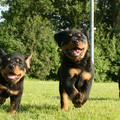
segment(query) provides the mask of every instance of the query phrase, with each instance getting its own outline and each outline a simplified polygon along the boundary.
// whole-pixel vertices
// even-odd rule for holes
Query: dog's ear
[[[0,57],[7,54],[8,53],[5,53],[0,47]]]
[[[31,49],[31,52],[29,56],[25,56],[25,61],[28,69],[30,69],[30,62],[32,57],[33,51]]]
[[[60,32],[54,35],[54,38],[56,42],[57,42],[59,47],[61,47],[62,41],[64,41],[64,38],[67,31],[64,31]]]
[[[80,28],[82,29],[78,29],[86,36],[87,36],[88,40],[89,38],[89,30],[87,30]]]

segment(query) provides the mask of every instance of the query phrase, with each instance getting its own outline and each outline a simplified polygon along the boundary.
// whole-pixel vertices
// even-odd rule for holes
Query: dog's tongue
[[[81,50],[77,49],[73,50],[74,53],[80,53]]]
[[[83,50],[81,50],[77,48],[73,50],[73,54],[77,56],[79,56],[82,51]]]
[[[10,79],[14,79],[13,80],[17,78],[19,76],[15,75],[8,75],[9,80]]]

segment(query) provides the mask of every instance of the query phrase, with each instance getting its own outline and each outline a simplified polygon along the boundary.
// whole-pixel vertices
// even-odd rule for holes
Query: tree
[[[59,30],[64,29],[70,29],[83,27],[86,28],[90,27],[89,26],[90,19],[89,21],[90,16],[89,11],[90,13],[90,7],[89,3],[90,4],[89,0],[84,0],[86,1],[82,0],[54,0],[56,1],[51,0],[53,5],[55,9],[53,12],[50,12],[52,19],[51,17],[51,21],[55,26],[55,28]]]
[[[114,25],[120,25],[120,17],[119,19],[120,11],[120,0],[98,0],[96,14],[97,12],[96,16],[97,14],[96,21],[99,22],[104,23],[107,27],[111,26],[114,27]]]
[[[99,56],[101,57],[106,61],[106,65],[103,61],[102,63],[107,67],[104,69],[106,75],[106,79],[113,80],[113,81],[117,81],[117,70],[118,72],[117,62],[120,61],[120,53],[119,48],[120,44],[119,39],[120,41],[120,34],[119,23],[120,5],[120,0],[113,0],[115,1],[109,0],[98,0],[97,3],[97,5],[95,13],[95,24],[97,28],[97,30],[95,36],[95,46],[97,49],[102,48],[100,50],[102,54]]]
[[[31,63],[31,68],[28,73],[28,76],[31,77],[38,78],[42,80],[49,76],[53,76],[57,74],[57,69],[59,65],[59,56],[57,51],[58,47],[53,39],[53,33],[52,26],[47,18],[43,17],[49,10],[49,0],[47,1],[43,0],[39,1],[35,1],[31,0],[32,1],[16,0],[9,0],[5,3],[9,4],[10,9],[6,12],[3,12],[3,16],[6,20],[2,23],[1,24],[0,29],[1,27],[1,34],[0,32],[1,37],[0,42],[0,47],[4,49],[7,53],[13,52],[17,52],[23,54],[29,54],[30,50],[33,49],[33,55]],[[37,11],[39,11],[39,12],[37,16]],[[38,6],[42,6],[41,8]]]
[[[29,52],[32,47],[34,51],[34,55],[32,61],[32,66],[30,70],[28,76],[43,79],[47,77],[48,78],[52,77],[56,75],[60,60],[59,53],[61,56],[61,52],[56,52],[59,50],[54,40],[53,35],[54,35],[53,31],[55,32],[60,31],[66,29],[82,28],[89,29],[90,27],[90,0],[11,0],[5,0],[1,2],[3,6],[4,5],[8,4],[10,7],[9,11],[3,12],[3,18],[5,18],[4,22],[0,23],[0,47],[4,47],[4,50],[11,52],[19,52],[25,54]],[[95,25],[97,29],[95,32],[95,81],[110,81],[113,79],[115,82],[117,78],[117,72],[118,68],[116,65],[117,62],[120,61],[120,50],[119,48],[120,44],[119,39],[120,41],[120,31],[119,26],[120,16],[119,18],[120,10],[120,0],[96,0],[95,7]],[[17,45],[17,50],[16,48]]]
[[[119,50],[120,43],[118,38],[120,38],[120,34],[116,33],[114,33],[112,38],[110,38],[112,29],[113,28],[109,29],[109,32],[107,32],[103,29],[104,27],[102,26],[105,26],[101,24],[98,26],[100,26],[97,30],[96,32],[95,30],[95,60],[94,64],[95,68],[95,81],[100,82],[115,81],[119,80],[117,78],[118,69],[119,69],[117,66],[117,62],[119,62],[120,60],[120,48]]]

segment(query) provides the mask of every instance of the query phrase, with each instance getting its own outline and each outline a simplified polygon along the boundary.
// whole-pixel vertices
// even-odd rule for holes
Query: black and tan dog
[[[16,113],[18,110],[22,95],[23,91],[23,86],[24,76],[26,72],[26,70],[30,68],[30,60],[32,56],[32,51],[31,54],[28,56],[24,56],[17,53],[13,53],[9,54],[5,53],[1,48],[0,51],[0,104],[3,104],[6,100],[6,98],[10,97],[10,109],[9,111],[16,114]]]
[[[54,37],[60,48],[61,46],[63,53],[63,57],[61,65],[58,71],[59,83],[59,89],[61,100],[61,109],[68,110],[68,102],[67,95],[69,96],[71,100],[75,107],[80,107],[88,100],[90,91],[91,90],[92,82],[94,75],[94,69],[93,64],[92,64],[90,55],[88,53],[88,36],[86,30],[82,29],[76,29],[72,30],[68,30],[57,33]]]

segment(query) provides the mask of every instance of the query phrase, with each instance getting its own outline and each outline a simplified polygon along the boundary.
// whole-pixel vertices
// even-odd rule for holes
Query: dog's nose
[[[14,65],[10,64],[9,67],[12,71],[15,67]]]
[[[73,44],[78,45],[79,43],[79,41],[78,40],[74,40],[73,42],[72,40]]]

